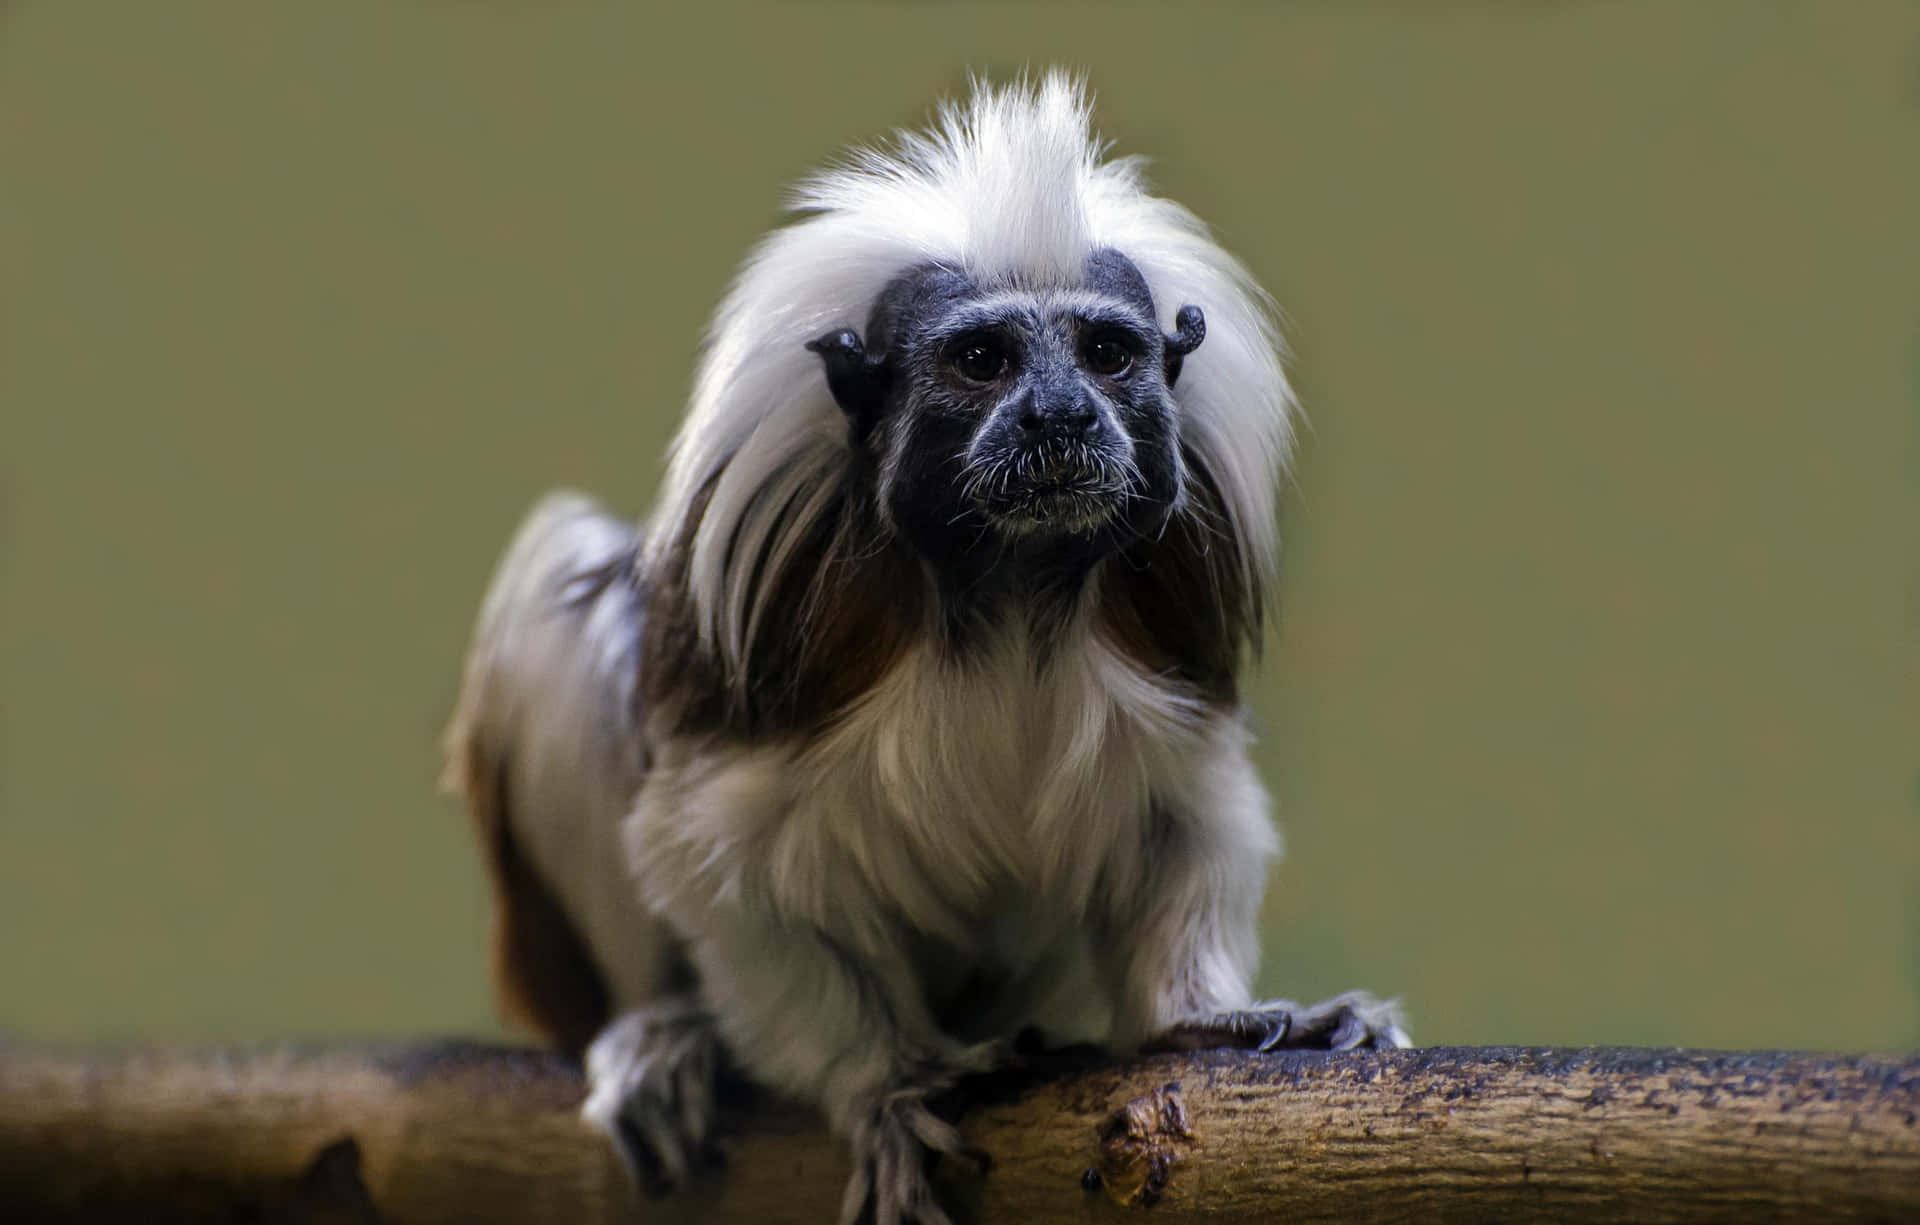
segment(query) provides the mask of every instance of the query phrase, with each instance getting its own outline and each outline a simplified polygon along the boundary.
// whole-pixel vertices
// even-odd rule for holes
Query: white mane
[[[648,547],[650,568],[664,558],[708,482],[713,486],[692,545],[687,580],[703,640],[719,649],[730,676],[737,678],[752,634],[751,574],[763,556],[767,574],[776,572],[830,501],[847,461],[846,423],[827,386],[821,360],[803,344],[838,327],[863,331],[877,295],[900,271],[932,260],[952,264],[983,281],[1035,286],[1071,282],[1098,248],[1117,248],[1140,268],[1166,330],[1181,305],[1196,304],[1206,313],[1206,341],[1186,362],[1175,389],[1182,438],[1217,481],[1232,533],[1242,543],[1250,585],[1264,581],[1275,549],[1274,494],[1290,441],[1291,394],[1283,374],[1269,300],[1240,263],[1211,240],[1204,225],[1182,205],[1147,194],[1140,158],[1103,159],[1104,146],[1090,132],[1090,104],[1083,82],[1056,69],[1039,82],[995,88],[978,81],[966,105],[944,104],[927,132],[898,133],[891,147],[856,150],[843,164],[800,183],[791,202],[800,219],[766,237],[748,258],[713,320],[687,416],[672,452]]]

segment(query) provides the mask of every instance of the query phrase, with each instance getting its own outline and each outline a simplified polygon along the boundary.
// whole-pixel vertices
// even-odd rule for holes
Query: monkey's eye
[[[978,383],[989,383],[998,379],[1007,369],[1008,359],[1004,348],[992,337],[975,336],[963,339],[950,352],[949,363],[955,371],[967,380]]]
[[[1112,377],[1122,374],[1131,366],[1134,359],[1132,348],[1120,337],[1109,333],[1094,336],[1084,349],[1083,358],[1087,368],[1095,374]]]

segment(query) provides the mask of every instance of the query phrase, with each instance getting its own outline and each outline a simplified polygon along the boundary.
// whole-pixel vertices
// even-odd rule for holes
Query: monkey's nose
[[[1067,440],[1082,438],[1092,432],[1098,421],[1098,413],[1091,397],[1081,389],[1064,394],[1037,394],[1029,397],[1021,407],[1017,420],[1022,431],[1031,442],[1051,438]]]

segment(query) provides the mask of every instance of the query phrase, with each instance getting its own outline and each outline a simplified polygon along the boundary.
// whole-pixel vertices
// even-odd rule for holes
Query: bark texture
[[[1346,1055],[1210,1053],[1118,1062],[1060,1058],[971,1086],[962,1130],[993,1159],[985,1178],[957,1173],[946,1185],[961,1221],[1034,1223],[1139,1220],[1163,1222],[1564,1221],[1920,1221],[1920,1058],[1621,1049],[1432,1048]],[[617,1160],[574,1116],[583,1085],[564,1060],[517,1049],[447,1047],[226,1053],[0,1051],[0,1219],[8,1222],[233,1221],[365,1224],[660,1221],[832,1225],[848,1162],[808,1111],[753,1101],[729,1113],[730,1163],[666,1200],[634,1204]]]

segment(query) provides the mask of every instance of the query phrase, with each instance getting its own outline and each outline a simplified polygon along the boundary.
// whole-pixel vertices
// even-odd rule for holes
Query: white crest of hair
[[[700,632],[738,684],[754,621],[750,576],[764,558],[765,573],[776,573],[832,501],[849,449],[845,422],[827,387],[821,362],[804,344],[836,328],[863,329],[877,296],[900,272],[927,262],[949,263],[986,283],[1018,288],[1063,287],[1079,278],[1093,252],[1113,247],[1131,259],[1145,278],[1167,330],[1180,306],[1194,303],[1206,313],[1206,342],[1187,359],[1174,391],[1183,441],[1214,477],[1254,585],[1265,582],[1275,550],[1275,489],[1289,446],[1292,397],[1284,377],[1270,300],[1188,209],[1148,193],[1139,158],[1108,159],[1091,129],[1091,105],[1083,81],[1058,70],[998,88],[978,81],[966,103],[941,106],[928,131],[899,133],[890,146],[855,151],[843,164],[802,182],[791,201],[800,219],[766,237],[746,261],[711,325],[687,418],[675,443],[656,514],[650,564],[664,556],[710,483],[704,513],[692,541],[688,581]]]

